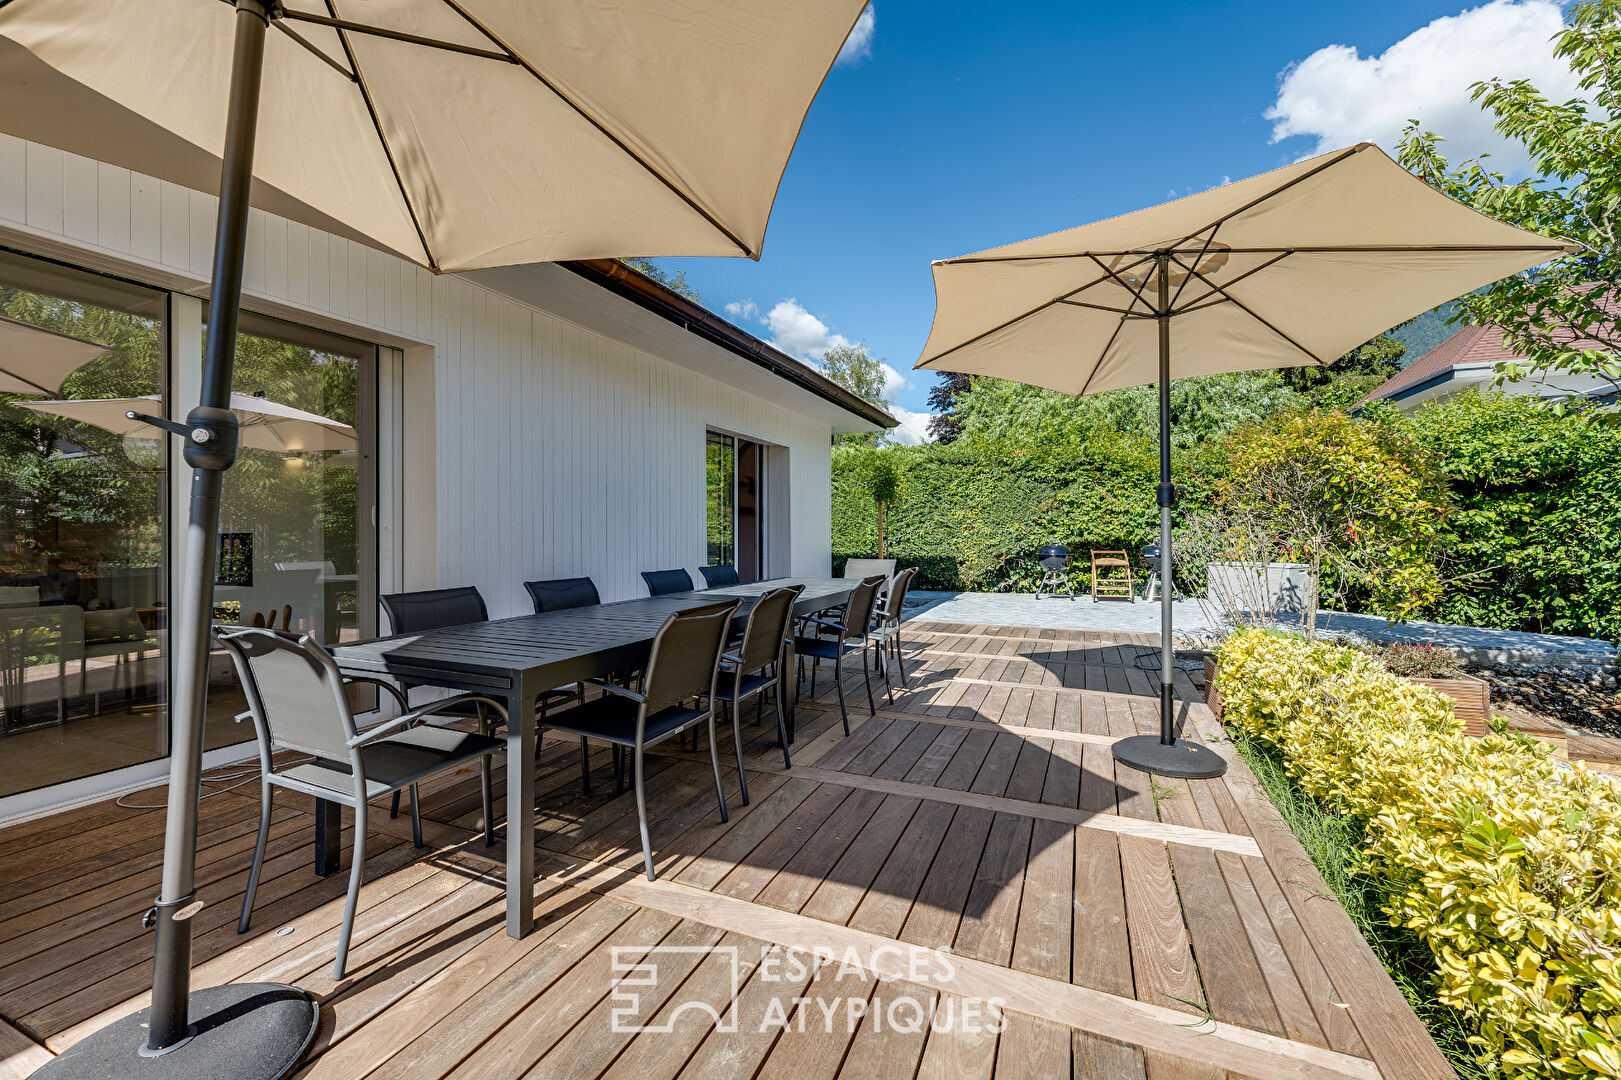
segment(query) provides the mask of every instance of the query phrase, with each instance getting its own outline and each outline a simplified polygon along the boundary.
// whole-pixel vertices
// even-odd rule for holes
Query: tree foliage
[[[936,442],[948,444],[960,435],[962,428],[962,418],[959,412],[960,400],[972,387],[972,378],[966,374],[950,372],[937,372],[937,381],[929,391],[927,402],[931,415],[928,426],[929,435]]]
[[[1363,609],[1394,618],[1410,618],[1441,594],[1442,583],[1434,562],[1447,508],[1447,495],[1430,455],[1409,433],[1391,425],[1353,420],[1342,412],[1313,410],[1280,415],[1236,431],[1223,445],[1224,472],[1215,486],[1215,505],[1250,515],[1273,537],[1277,559],[1304,563],[1311,569],[1305,611],[1318,609],[1318,591],[1326,588],[1342,597],[1354,590],[1364,598]]]
[[[669,271],[651,258],[641,257],[629,257],[618,260],[623,264],[628,266],[696,304],[701,304],[701,295],[698,289],[689,282],[684,270]]]
[[[1553,49],[1574,71],[1586,100],[1551,101],[1527,80],[1488,79],[1473,85],[1473,99],[1494,118],[1497,132],[1523,145],[1536,174],[1511,182],[1482,157],[1453,164],[1441,152],[1441,136],[1410,123],[1399,150],[1401,163],[1438,190],[1493,217],[1541,234],[1575,242],[1578,251],[1459,299],[1466,322],[1501,327],[1508,342],[1527,362],[1498,365],[1498,383],[1530,377],[1555,378],[1561,373],[1594,376],[1621,392],[1621,165],[1621,0],[1588,0],[1571,8]]]
[[[834,345],[827,350],[820,363],[821,371],[827,378],[867,401],[881,408],[887,407],[885,374],[883,368],[883,358],[872,355],[863,343]],[[885,438],[881,432],[849,433],[837,436],[835,440],[838,444],[878,446]]]

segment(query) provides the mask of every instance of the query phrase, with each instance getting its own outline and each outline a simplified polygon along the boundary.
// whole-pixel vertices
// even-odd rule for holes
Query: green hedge
[[[886,512],[886,555],[920,568],[918,587],[986,591],[1034,591],[1041,574],[1036,555],[1042,545],[1055,540],[1072,548],[1082,560],[1092,548],[1121,548],[1133,551],[1152,538],[1158,525],[1154,496],[1156,465],[1135,446],[1105,443],[1067,460],[1012,454],[1000,457],[961,446],[891,448],[904,462],[907,496]],[[878,544],[875,511],[848,468],[840,468],[848,455],[835,453],[833,484],[833,549],[836,568],[848,557],[875,557]]]

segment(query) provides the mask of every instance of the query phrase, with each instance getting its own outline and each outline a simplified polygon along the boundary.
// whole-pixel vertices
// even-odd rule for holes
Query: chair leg
[[[490,787],[486,786],[483,791],[483,800],[482,807],[484,826],[485,847],[494,846],[495,840],[493,825],[493,795]],[[492,755],[484,755],[485,767],[489,765]]]
[[[785,717],[782,682],[779,676],[773,695],[776,711],[776,716],[785,769],[791,769],[791,764],[789,748],[789,737]]]
[[[843,728],[844,735],[848,736],[850,731],[842,684],[842,656],[837,648],[834,660],[835,683]]]
[[[714,703],[712,702],[708,717],[707,727],[709,738],[709,747],[721,821],[728,822],[728,815],[718,760],[718,754]]]
[[[392,795],[390,811],[389,815],[391,819],[397,818],[401,802],[401,792],[397,789]]]
[[[347,955],[352,934],[354,919],[358,904],[358,896],[363,878],[367,821],[367,803],[363,799],[357,800],[351,874],[333,972],[334,981],[340,981],[344,978]]]
[[[492,799],[492,764],[490,755],[483,755],[480,760],[481,797],[485,807],[490,807]],[[485,735],[491,733],[486,708],[483,703],[477,703],[479,733]],[[487,842],[491,842],[490,825],[487,810],[485,823]],[[535,743],[538,751],[541,741],[538,723]]]
[[[731,710],[732,723],[734,738],[734,747],[740,783],[741,801],[744,806],[749,804],[746,773],[743,758],[743,746],[739,710],[735,701]],[[760,701],[759,694],[755,700]]]
[[[623,793],[623,777],[624,755],[622,746],[614,744],[612,748],[612,764],[614,779],[614,792],[616,798]]]
[[[893,697],[892,688],[888,676],[887,640],[878,640],[873,642],[871,647],[875,657],[879,662],[879,669],[883,677],[886,694],[891,704],[893,704]]]
[[[646,873],[649,881],[655,880],[655,872],[651,852],[651,845],[647,817],[641,764],[642,754],[642,747],[639,742],[634,749],[634,786],[637,806],[638,820]]]
[[[411,817],[414,846],[419,849],[423,847],[418,786],[413,783],[410,787],[409,791],[411,802]]]
[[[898,676],[904,690],[907,686],[904,669],[904,660],[899,633],[899,626],[897,622],[891,641],[895,654]]]
[[[260,820],[257,839],[238,924],[238,934],[244,934],[249,930],[251,911],[267,842],[271,818],[273,787],[270,783],[262,783]]]
[[[870,680],[870,665],[867,661],[865,654],[867,650],[865,646],[863,649],[864,654],[862,658],[862,671],[867,694],[869,701],[869,711],[874,716],[876,712]]]
[[[580,739],[582,789],[584,794],[591,795],[591,788],[588,741],[586,737],[582,735]]]

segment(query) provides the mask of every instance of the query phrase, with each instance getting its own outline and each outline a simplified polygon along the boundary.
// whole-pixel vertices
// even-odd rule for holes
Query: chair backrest
[[[345,695],[341,674],[327,651],[308,635],[296,638],[264,629],[234,629],[218,631],[217,637],[230,653],[258,730],[262,753],[267,756],[281,749],[293,749],[338,762],[352,761],[348,741],[356,735],[356,726]]]
[[[846,561],[842,576],[846,578],[864,578],[875,575],[882,575],[886,581],[892,579],[896,571],[897,559],[859,559],[853,558]]]
[[[842,633],[845,638],[861,637],[867,634],[870,628],[878,590],[888,580],[884,574],[876,574],[862,579],[852,592],[846,604]]]
[[[700,571],[704,578],[708,588],[715,588],[729,586],[734,586],[740,584],[740,579],[734,564],[721,564],[700,567]]]
[[[599,605],[600,601],[599,593],[590,577],[527,581],[523,584],[531,596],[536,613]]]
[[[891,583],[885,602],[883,613],[886,618],[899,618],[902,613],[906,594],[917,572],[917,567],[908,567],[897,574]]]
[[[689,572],[683,568],[655,571],[642,571],[641,575],[646,583],[652,597],[693,590],[694,586]]]
[[[650,715],[693,696],[713,694],[721,654],[735,613],[742,600],[731,600],[674,613],[667,619],[654,638],[645,674],[646,714]]]
[[[801,584],[769,590],[759,598],[750,613],[738,653],[742,660],[743,673],[755,672],[778,659],[796,601],[805,588]]]
[[[444,627],[485,621],[488,617],[487,609],[478,588],[472,586],[383,595],[378,598],[389,619],[392,634],[415,633]]]

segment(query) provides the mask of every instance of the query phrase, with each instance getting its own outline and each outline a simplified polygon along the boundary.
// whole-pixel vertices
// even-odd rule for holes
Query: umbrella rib
[[[1299,351],[1308,356],[1319,366],[1329,366],[1327,362],[1228,292],[1226,288],[1211,280],[1195,268],[1188,267],[1173,255],[1172,258],[1192,275],[1197,276],[1213,289],[1225,297],[1232,303]]]
[[[271,23],[281,32],[351,82],[358,82],[358,78],[355,73],[345,68],[292,29],[280,18]]]
[[[4,374],[16,379],[33,387],[40,393],[48,396],[54,392],[46,388],[34,380],[24,375],[6,368],[0,368],[0,374]]]
[[[1194,266],[1200,265],[1214,241],[1216,233],[1220,230],[1220,223],[1209,229],[1209,234],[1205,239],[1204,244],[1199,253],[1194,260]],[[1165,306],[1167,314],[1173,312],[1176,304],[1192,279],[1190,274],[1178,285],[1176,292]]]
[[[438,262],[430,245],[410,193],[405,184],[392,150],[385,135],[371,95],[360,69],[360,65],[347,36],[347,31],[341,28],[336,31],[355,76],[355,82],[360,92],[395,181],[432,271],[439,272]],[[335,20],[338,16],[333,0],[324,0],[325,5]]]
[[[1230,288],[1250,276],[1268,268],[1294,252],[1292,249],[1280,253],[1260,264],[1226,282],[1225,288]],[[1176,315],[1185,314],[1203,307],[1213,305],[1201,303],[1209,298],[1209,294],[1196,301],[1187,308],[1178,311],[1174,309],[1174,298],[1171,314]],[[1198,276],[1208,284],[1213,284],[1202,274]],[[1184,288],[1188,280],[1193,279],[1192,275],[1183,282]]]
[[[758,259],[760,255],[678,185],[638,153],[575,100],[565,93],[536,67],[519,54],[454,0],[442,0],[445,4],[493,43],[505,51],[515,64],[524,70],[628,157],[665,187],[749,258]]]
[[[288,9],[283,17],[329,27],[339,31],[364,34],[440,50],[459,53],[506,63],[518,63],[518,59],[509,52],[497,52],[372,25],[334,17],[325,17]]]
[[[1231,247],[1226,249],[1227,254],[1272,254],[1283,252],[1304,254],[1417,253],[1503,253],[1545,251],[1551,254],[1570,253],[1571,244],[1551,242],[1547,244],[1506,245],[1362,245],[1269,247]],[[1114,250],[986,257],[968,256],[938,262],[951,265],[996,262],[1042,261],[1085,258],[1097,256],[1152,255],[1153,249],[1122,249]],[[1184,250],[1172,247],[1172,251]]]
[[[1057,303],[1107,312],[1129,318],[1151,318],[1156,317],[1150,313],[1131,311],[1109,306],[1073,300],[1066,297],[1059,299]]]
[[[1358,153],[1373,146],[1372,142],[1362,142],[1344,150],[1327,161],[1254,198],[1249,202],[1223,215],[1205,227],[1187,235],[1180,243],[1209,230],[1215,230],[1233,218],[1253,208],[1314,177]]]
[[[1130,315],[1128,310],[1128,314],[1122,316],[1106,344],[1098,353],[1092,369],[1089,373],[1078,396],[1085,396],[1089,390],[1090,384],[1100,369],[1103,361],[1122,331]],[[1151,280],[1145,275],[1142,282],[1132,297],[1131,308],[1134,308]],[[1094,256],[1092,260],[1118,281],[1116,275],[1107,269],[1101,261]],[[1144,316],[1157,318],[1161,316],[1157,313],[1153,316]],[[1132,266],[1140,265],[1141,260]]]

